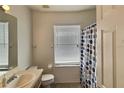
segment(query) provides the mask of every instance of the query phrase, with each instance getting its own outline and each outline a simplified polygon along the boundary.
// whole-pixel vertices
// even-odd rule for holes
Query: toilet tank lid
[[[49,80],[54,79],[54,75],[52,74],[46,74],[42,75],[42,81],[46,81]]]

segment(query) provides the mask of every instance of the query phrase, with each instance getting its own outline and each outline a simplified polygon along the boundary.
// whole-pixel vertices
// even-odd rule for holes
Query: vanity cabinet
[[[124,6],[115,6],[111,5],[109,6],[97,6],[97,82],[98,86],[105,87],[124,87],[124,71],[123,73],[124,67],[124,56],[123,58],[124,52],[124,24]]]

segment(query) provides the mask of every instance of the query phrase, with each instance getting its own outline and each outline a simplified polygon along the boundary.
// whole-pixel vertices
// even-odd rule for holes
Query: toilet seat
[[[50,74],[46,74],[42,75],[42,81],[47,81],[53,79],[54,79],[54,75]]]
[[[50,88],[51,84],[55,83],[54,82],[54,75],[52,74],[43,74],[41,80],[42,82],[41,83],[42,87],[46,88],[44,87]]]

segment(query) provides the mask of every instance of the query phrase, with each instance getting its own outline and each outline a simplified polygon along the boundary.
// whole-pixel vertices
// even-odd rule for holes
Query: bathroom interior
[[[124,25],[124,6],[118,5],[0,5],[0,88],[124,88],[124,74],[123,70],[124,66],[124,35]]]

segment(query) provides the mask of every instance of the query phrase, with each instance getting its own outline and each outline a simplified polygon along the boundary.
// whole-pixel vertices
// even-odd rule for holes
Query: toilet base
[[[51,85],[42,86],[41,84],[42,89],[43,88],[51,88]]]
[[[41,86],[44,88],[50,88],[52,86],[50,85],[54,83],[54,79],[51,80],[46,81],[42,81]]]

